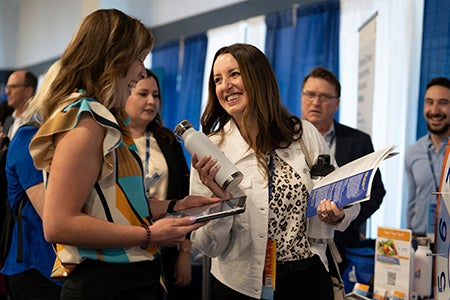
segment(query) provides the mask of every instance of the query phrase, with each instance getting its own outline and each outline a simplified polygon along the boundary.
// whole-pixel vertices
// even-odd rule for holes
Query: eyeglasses
[[[327,103],[331,102],[334,99],[340,98],[338,96],[334,96],[327,94],[323,94],[312,92],[303,92],[304,99],[308,102],[313,102],[314,99],[318,98],[319,102],[322,103],[324,102]]]
[[[7,85],[6,84],[5,89],[14,89],[20,87],[24,87],[28,86],[24,83],[22,84],[15,84]]]

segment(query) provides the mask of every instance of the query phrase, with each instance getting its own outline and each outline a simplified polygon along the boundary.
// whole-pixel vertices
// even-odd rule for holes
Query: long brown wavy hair
[[[39,111],[44,123],[61,104],[68,104],[82,97],[94,98],[111,110],[116,101],[115,88],[117,79],[125,77],[128,69],[132,62],[144,55],[147,55],[153,46],[154,42],[153,34],[137,19],[115,9],[101,9],[92,13],[85,18],[62,55],[60,62],[60,71],[52,84],[48,95],[44,101],[46,105]],[[69,96],[78,90],[83,90],[83,95]]]
[[[257,157],[260,170],[263,170],[268,180],[269,172],[265,154],[277,148],[287,148],[291,143],[300,139],[302,132],[302,128],[300,119],[289,112],[282,104],[278,86],[275,74],[266,56],[257,47],[247,44],[241,44],[239,43],[228,46],[222,48],[217,51],[214,57],[209,78],[209,92],[207,104],[201,118],[202,129],[204,133],[210,135],[219,133],[223,133],[224,125],[232,118],[221,106],[215,91],[214,72],[214,64],[219,56],[227,53],[232,55],[238,63],[242,79],[248,95],[248,104],[245,109],[243,118],[245,127],[239,129],[246,131],[248,127],[258,126],[258,134],[255,141],[251,141],[250,147],[255,151]],[[250,116],[257,116],[257,124],[249,124],[249,120]]]

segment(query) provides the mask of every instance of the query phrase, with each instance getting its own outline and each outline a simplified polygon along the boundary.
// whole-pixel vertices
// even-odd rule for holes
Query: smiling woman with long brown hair
[[[330,150],[320,134],[311,123],[299,119],[282,106],[276,78],[268,60],[258,48],[248,44],[235,44],[218,50],[214,58],[209,79],[209,94],[207,106],[201,118],[203,131],[238,168],[244,175],[244,179],[238,187],[228,192],[223,191],[213,179],[218,170],[217,162],[206,157],[199,160],[195,154],[192,158],[191,192],[200,195],[214,195],[223,198],[247,195],[246,211],[238,215],[211,221],[192,233],[193,246],[212,258],[211,272],[217,280],[216,299],[270,299],[270,293],[274,290],[274,299],[334,299],[331,278],[320,258],[311,251],[308,240],[306,211],[308,198],[312,183],[300,142],[301,138],[310,156],[316,160],[319,154],[330,154]],[[328,199],[318,206],[322,221],[331,224],[344,217],[344,212],[331,204]],[[267,270],[276,268],[275,277]]]

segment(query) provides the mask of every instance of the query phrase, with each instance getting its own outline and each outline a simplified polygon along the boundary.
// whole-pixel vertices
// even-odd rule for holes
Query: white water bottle
[[[191,155],[192,154],[196,153],[199,160],[205,156],[210,155],[212,159],[216,159],[220,168],[214,179],[219,186],[226,191],[230,191],[237,187],[243,178],[243,175],[231,161],[213,144],[205,134],[194,129],[191,123],[187,120],[183,120],[178,124],[174,130],[176,135],[184,140],[184,145]]]
[[[433,260],[432,256],[427,255],[432,253],[429,246],[429,239],[426,237],[417,237],[418,244],[416,252],[415,250],[414,265],[414,289],[420,297],[430,297],[432,293],[432,266]]]

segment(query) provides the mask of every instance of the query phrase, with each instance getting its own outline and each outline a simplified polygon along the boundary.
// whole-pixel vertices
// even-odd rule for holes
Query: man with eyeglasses
[[[37,78],[32,72],[25,70],[19,70],[12,73],[8,78],[6,88],[6,94],[8,98],[8,105],[14,108],[13,114],[5,120],[2,130],[3,134],[12,139],[16,131],[22,124],[21,117],[23,112],[26,110],[29,99],[34,95],[37,85]]]
[[[321,67],[317,67],[310,72],[304,79],[302,86],[301,106],[303,118],[311,122],[319,131],[324,137],[332,151],[338,165],[341,166],[374,151],[373,145],[369,135],[359,130],[343,125],[334,120],[334,115],[339,108],[341,87],[338,78],[330,71]],[[345,247],[352,248],[361,246],[361,236],[365,236],[365,224],[367,219],[379,208],[386,193],[381,178],[381,174],[378,170],[374,178],[372,187],[370,200],[361,203],[360,211],[356,218],[350,224],[345,231],[335,231],[334,236],[334,240],[343,260],[339,267],[342,272],[346,267],[348,263],[345,258]]]

